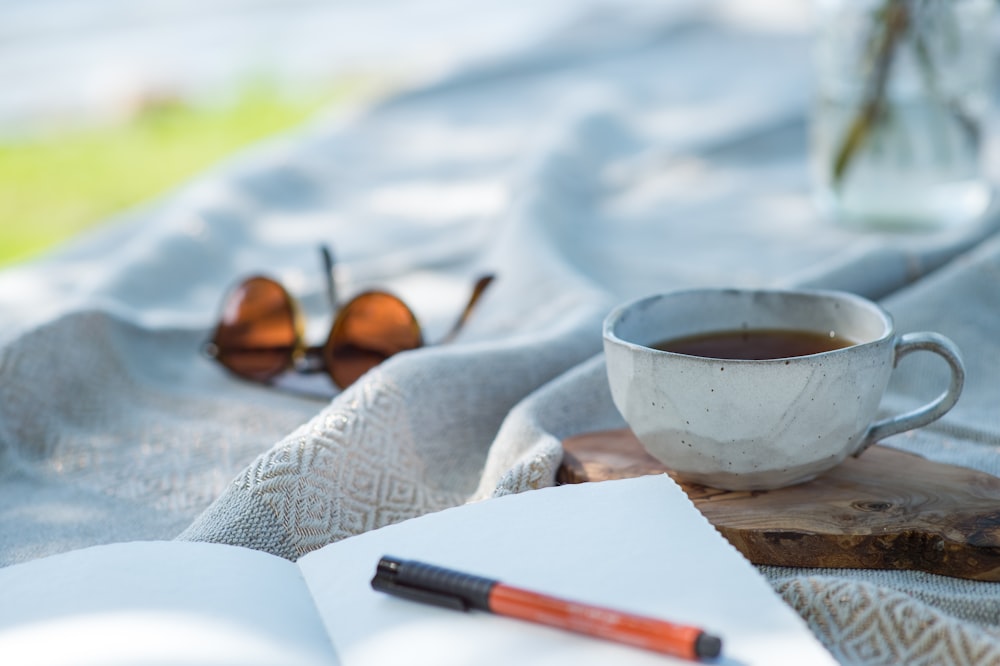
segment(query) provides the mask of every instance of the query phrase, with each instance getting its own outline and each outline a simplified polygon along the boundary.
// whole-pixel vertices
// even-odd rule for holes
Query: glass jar
[[[993,192],[984,165],[991,79],[991,35],[994,0],[816,0],[817,24],[815,39],[816,86],[811,127],[811,162],[817,202],[826,216],[848,225],[885,229],[942,228],[978,219],[988,206]]]

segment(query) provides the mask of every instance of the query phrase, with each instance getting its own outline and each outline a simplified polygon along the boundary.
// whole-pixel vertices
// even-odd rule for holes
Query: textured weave
[[[42,260],[0,274],[0,565],[88,545],[132,539],[175,538],[245,545],[292,559],[336,540],[449,506],[552,485],[566,436],[623,424],[610,401],[601,349],[601,321],[622,300],[677,287],[723,285],[803,285],[845,288],[883,300],[902,331],[934,329],[956,340],[969,367],[966,390],[957,407],[936,425],[892,438],[891,445],[999,475],[1000,247],[996,221],[934,234],[886,237],[831,227],[818,219],[810,203],[805,163],[809,41],[800,29],[769,30],[707,2],[685,17],[638,2],[617,4],[612,21],[597,3],[539,46],[465,70],[350,115],[327,119],[237,157],[173,194]],[[394,290],[412,305],[433,342],[451,325],[475,276],[489,270],[499,276],[457,341],[399,354],[339,394],[319,378],[312,396],[239,382],[199,353],[225,288],[243,275],[264,271],[277,277],[301,298],[316,340],[329,324],[316,246],[333,244],[342,296],[376,285]],[[840,660],[848,664],[989,664],[1000,654],[998,586],[910,572],[765,569],[761,570]],[[937,359],[916,353],[901,363],[882,409],[895,414],[934,396],[944,382]]]

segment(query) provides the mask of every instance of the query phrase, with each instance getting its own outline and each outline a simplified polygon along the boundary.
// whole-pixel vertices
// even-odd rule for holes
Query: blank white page
[[[336,658],[299,571],[293,563],[267,554],[230,546],[185,542],[134,542],[87,548],[0,569],[0,664],[99,666],[193,665],[208,666],[312,666],[336,664]]]

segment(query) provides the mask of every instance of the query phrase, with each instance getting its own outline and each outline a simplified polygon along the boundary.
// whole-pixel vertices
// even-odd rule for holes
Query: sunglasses
[[[373,367],[397,353],[422,347],[424,343],[422,330],[414,314],[402,300],[386,291],[367,290],[338,307],[333,272],[333,256],[328,248],[322,247],[321,251],[327,282],[328,298],[336,313],[329,335],[323,346],[307,346],[303,339],[304,326],[300,307],[284,287],[270,277],[254,276],[243,280],[228,293],[223,302],[220,318],[213,335],[204,347],[204,352],[235,375],[248,380],[265,383],[290,370],[301,373],[326,372],[337,387],[344,389]],[[459,333],[482,295],[494,278],[491,274],[477,280],[465,308],[441,343],[449,342]]]

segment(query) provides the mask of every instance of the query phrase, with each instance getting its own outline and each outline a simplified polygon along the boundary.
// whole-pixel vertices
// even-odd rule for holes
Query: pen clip
[[[380,566],[371,582],[371,588],[401,598],[446,608],[453,610],[467,611],[470,607],[466,600],[459,596],[405,584],[397,581],[395,571]]]

